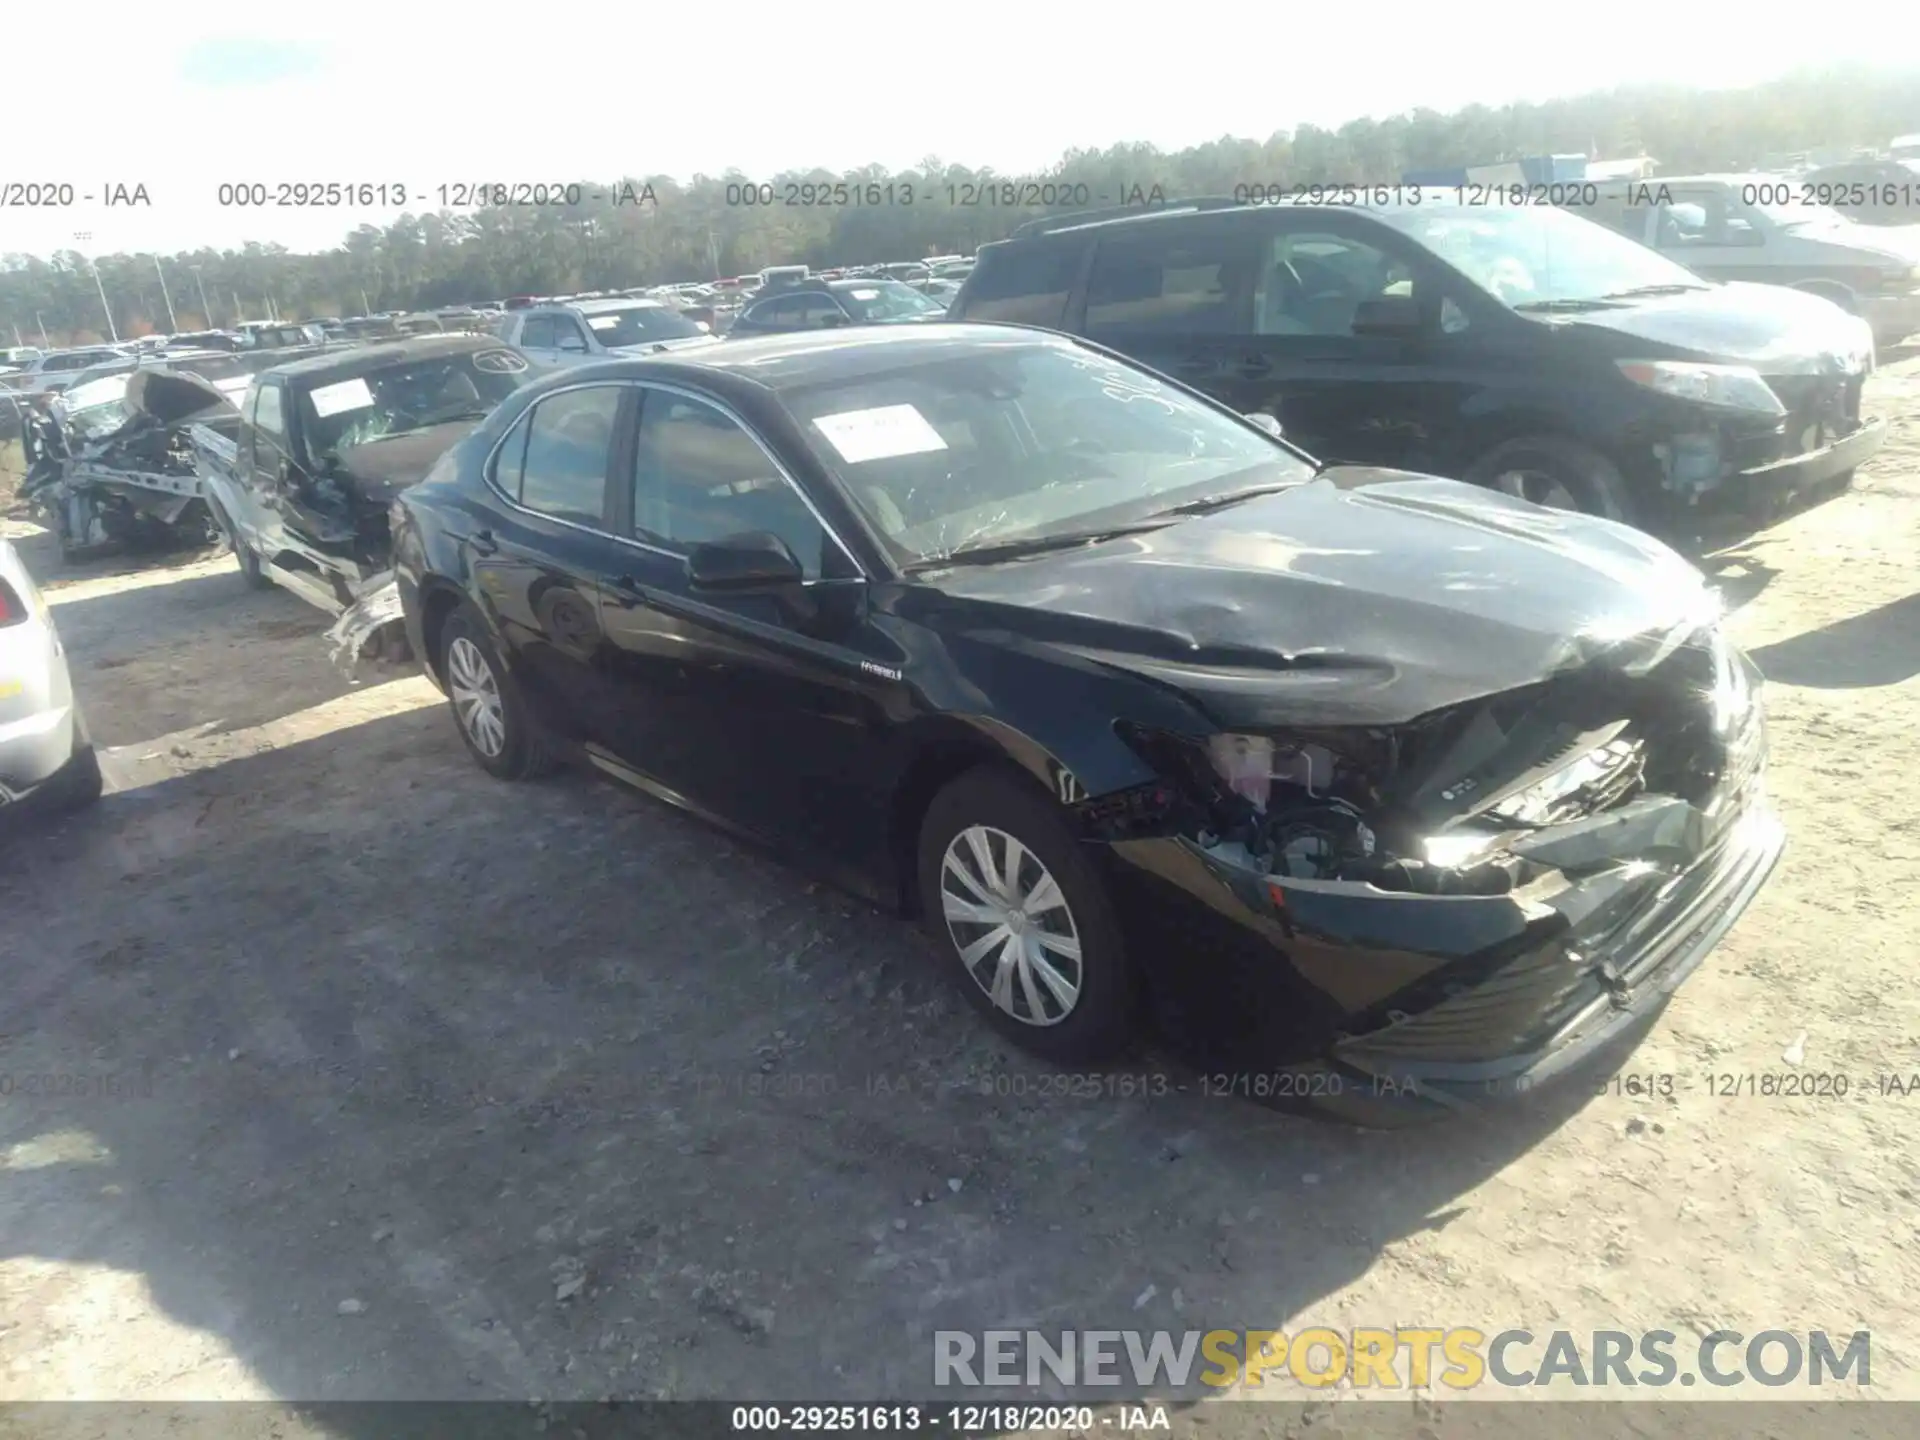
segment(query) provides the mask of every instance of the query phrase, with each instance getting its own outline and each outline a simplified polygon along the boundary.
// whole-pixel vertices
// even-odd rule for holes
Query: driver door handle
[[[499,547],[490,530],[483,529],[476,532],[470,537],[469,544],[474,553],[481,556],[490,556],[498,553]]]
[[[1273,366],[1270,360],[1265,356],[1257,354],[1249,354],[1240,358],[1236,363],[1237,373],[1245,378],[1263,378],[1271,374]]]

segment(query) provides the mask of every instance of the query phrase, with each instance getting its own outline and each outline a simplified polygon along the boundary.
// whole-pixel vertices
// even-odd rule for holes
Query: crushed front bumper
[[[1472,991],[1383,1030],[1337,1043],[1333,1059],[1354,1078],[1344,1089],[1380,1108],[1468,1110],[1516,1099],[1574,1071],[1657,1012],[1735,923],[1769,878],[1785,847],[1785,829],[1769,807],[1755,802],[1740,815],[1714,849],[1666,883],[1608,931],[1600,951],[1586,949],[1576,938],[1518,958]],[[1552,1004],[1530,1027],[1533,1033],[1520,1049],[1482,1059],[1447,1059],[1441,1051],[1474,1048],[1467,1031],[1483,1038],[1500,1024],[1493,1011],[1556,991]]]
[[[1738,473],[1732,487],[1742,508],[1750,509],[1760,505],[1789,506],[1798,498],[1820,489],[1868,461],[1883,445],[1889,425],[1883,418],[1863,422],[1856,431],[1823,447],[1795,457],[1749,468]]]
[[[1755,703],[1720,734],[1712,792],[1690,800],[1660,789],[1502,842],[1529,874],[1516,888],[1488,893],[1387,889],[1363,880],[1290,878],[1250,862],[1243,847],[1182,838],[1176,843],[1212,888],[1183,887],[1268,946],[1265,985],[1251,957],[1211,976],[1209,986],[1247,1019],[1230,1030],[1232,1064],[1268,1080],[1267,1093],[1355,1123],[1388,1127],[1420,1123],[1458,1112],[1499,1107],[1581,1069],[1640,1033],[1763,888],[1785,847],[1784,830],[1765,798],[1766,724]],[[1749,661],[1732,657],[1750,686],[1759,683]],[[1312,1019],[1283,1035],[1283,1021]],[[1186,928],[1201,934],[1203,918],[1195,914]]]

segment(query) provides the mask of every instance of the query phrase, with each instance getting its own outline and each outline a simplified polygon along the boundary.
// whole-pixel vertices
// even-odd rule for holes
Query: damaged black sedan
[[[1403,471],[1319,467],[1260,426],[1088,343],[1011,327],[933,326],[766,339],[574,370],[519,390],[393,508],[395,560],[406,624],[476,761],[500,778],[528,778],[570,756],[790,853],[826,876],[925,919],[964,993],[1005,1035],[1054,1062],[1086,1063],[1121,1051],[1150,1023],[1209,1071],[1372,1124],[1434,1115],[1533,1087],[1634,1031],[1701,961],[1764,884],[1784,843],[1761,787],[1765,747],[1758,672],[1720,634],[1716,597],[1677,554],[1625,526]]]

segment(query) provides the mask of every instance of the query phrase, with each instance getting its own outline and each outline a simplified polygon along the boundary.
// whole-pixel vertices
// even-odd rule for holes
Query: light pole
[[[203,323],[211,329],[215,325],[202,280],[202,266],[192,266],[191,268],[202,305]]]
[[[82,258],[86,260],[96,282],[96,288],[102,303],[112,342],[118,343],[117,329],[97,266],[91,257],[82,252]],[[91,232],[74,232],[74,239],[79,242],[91,242]]]
[[[169,334],[178,333],[178,325],[173,305],[158,255],[153,256],[154,266],[163,294],[169,317]]]
[[[45,328],[43,319],[40,310],[35,310],[35,320],[39,332],[42,349],[51,348],[49,339]]]

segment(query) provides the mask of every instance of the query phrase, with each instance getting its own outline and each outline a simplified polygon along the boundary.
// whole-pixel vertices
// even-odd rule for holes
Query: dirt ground
[[[1876,376],[1869,401],[1896,429],[1853,492],[1709,560],[1769,682],[1773,788],[1792,840],[1772,884],[1634,1054],[1628,1073],[1676,1077],[1671,1098],[1561,1093],[1503,1120],[1400,1134],[1364,1134],[1212,1097],[1171,1062],[1142,1061],[1173,1084],[1160,1098],[1068,1100],[1039,1094],[1045,1070],[999,1045],[941,982],[915,933],[604,779],[501,786],[467,760],[437,694],[416,677],[354,686],[325,662],[322,617],[285,594],[248,592],[229,558],[67,571],[31,524],[7,521],[50,593],[111,786],[94,812],[0,844],[0,1398],[871,1398],[928,1393],[936,1328],[1429,1326],[1873,1332],[1872,1394],[1920,1399],[1919,1098],[1878,1094],[1877,1077],[1920,1075],[1920,585],[1920,357]],[[1848,1098],[1712,1097],[1707,1077],[1797,1070],[1850,1076]]]

